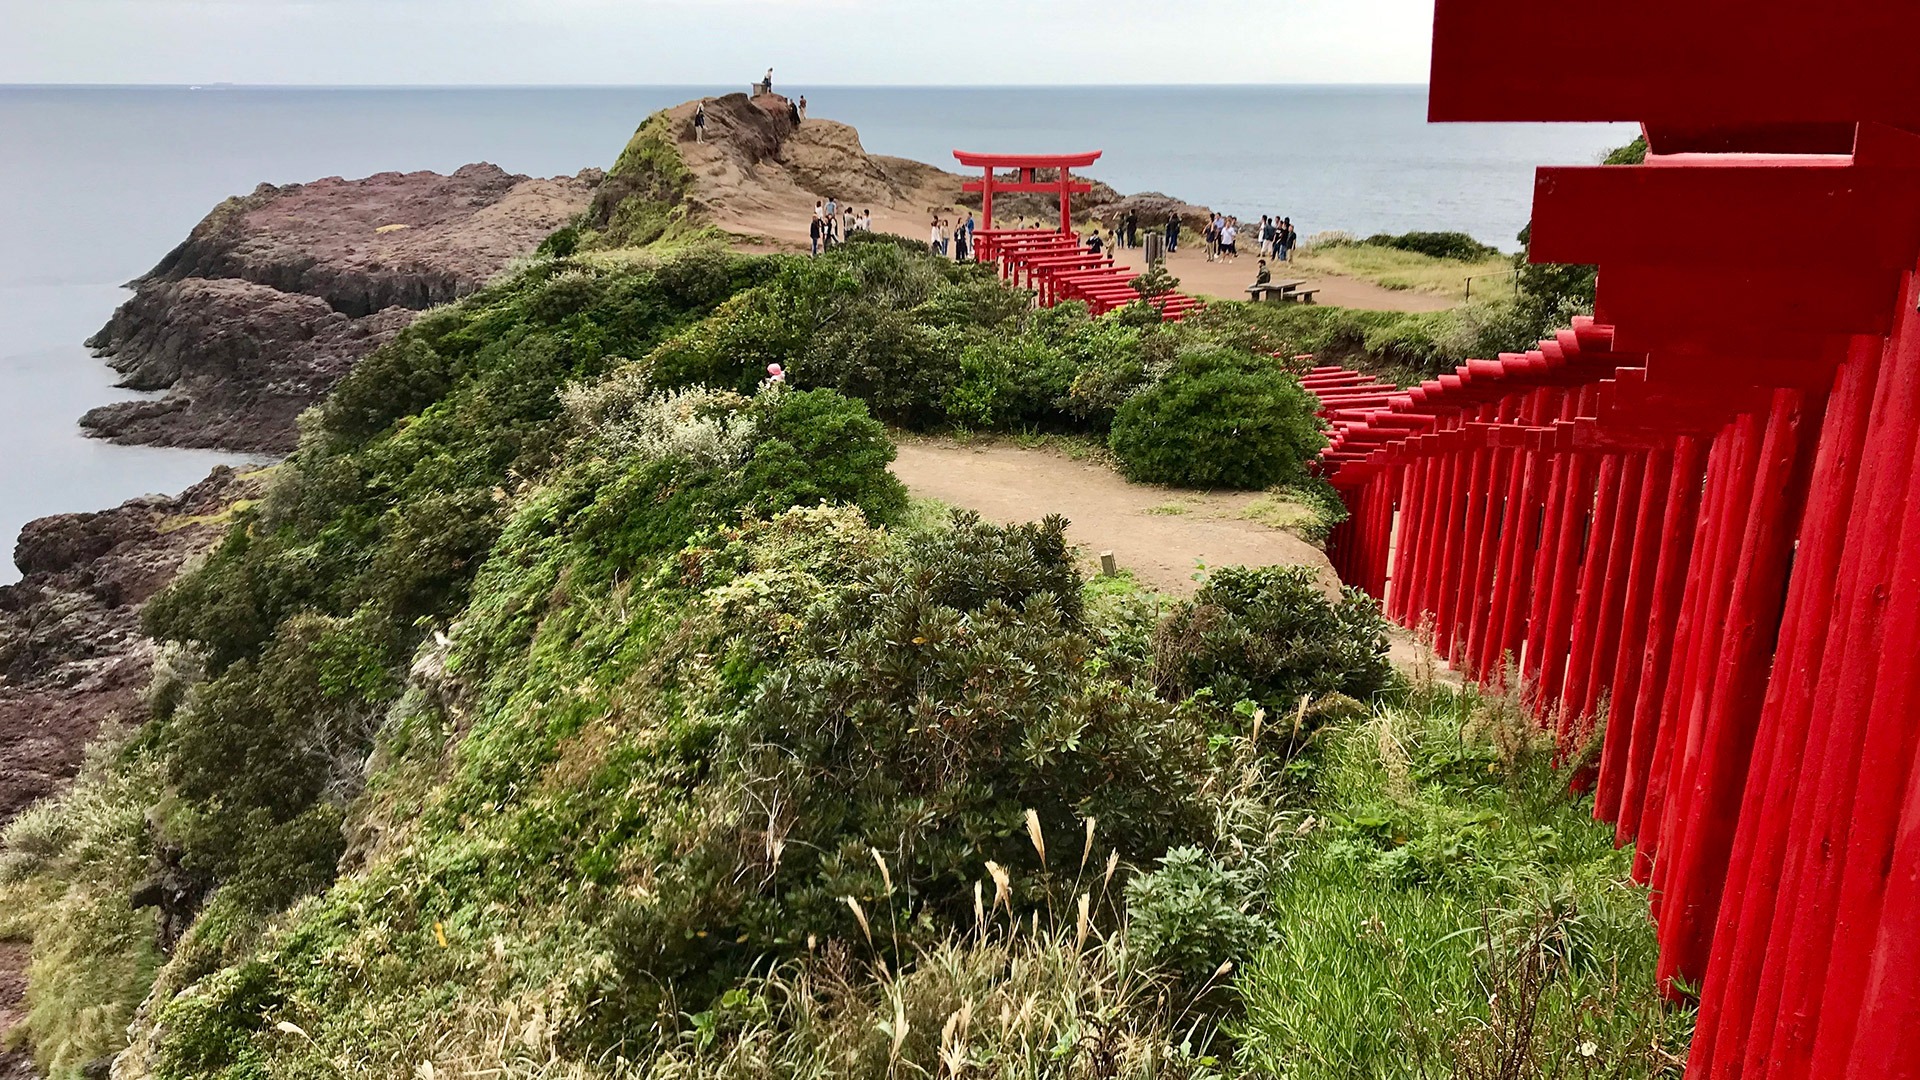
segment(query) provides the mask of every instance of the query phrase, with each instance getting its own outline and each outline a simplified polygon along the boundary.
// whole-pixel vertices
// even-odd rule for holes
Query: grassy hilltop
[[[300,447],[211,555],[148,607],[149,632],[167,644],[145,723],[102,740],[72,793],[27,812],[7,832],[0,866],[10,931],[33,942],[26,1035],[54,1077],[87,1075],[116,1053],[115,1077],[1487,1076],[1675,1074],[1688,1017],[1655,1001],[1644,895],[1511,710],[1392,674],[1382,622],[1364,597],[1329,598],[1295,570],[1216,568],[1192,600],[1168,601],[1121,579],[1084,580],[1056,519],[1007,528],[915,504],[890,473],[890,428],[1060,431],[1108,441],[1123,469],[1159,481],[1324,493],[1303,472],[1321,443],[1311,400],[1271,354],[1294,345],[1287,313],[1224,304],[1175,328],[1130,311],[1096,321],[1074,306],[1041,311],[985,271],[939,262],[882,237],[814,259],[729,253],[688,208],[672,133],[656,117],[609,175],[609,197],[512,275],[419,321],[360,365],[304,423]]]

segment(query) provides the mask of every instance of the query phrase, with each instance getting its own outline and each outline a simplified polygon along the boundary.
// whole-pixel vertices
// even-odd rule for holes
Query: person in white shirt
[[[935,255],[945,255],[944,232],[941,220],[936,218],[932,224],[930,236],[930,252]]]
[[[1237,226],[1230,219],[1222,231],[1222,257],[1230,257],[1237,260]]]

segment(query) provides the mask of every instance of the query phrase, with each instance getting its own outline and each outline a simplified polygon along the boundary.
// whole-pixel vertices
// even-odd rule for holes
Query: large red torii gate
[[[982,196],[982,226],[990,230],[993,225],[993,197],[996,192],[1013,193],[1057,193],[1061,211],[1061,233],[1072,233],[1071,199],[1074,194],[1089,194],[1093,188],[1089,182],[1072,180],[1071,169],[1089,167],[1102,157],[1103,151],[1058,155],[999,155],[956,151],[953,156],[964,166],[984,169],[984,180],[966,182],[962,187],[965,192],[979,192]],[[1036,175],[1037,170],[1057,170],[1057,179],[1050,181],[1038,181]],[[1000,170],[1015,170],[1018,178],[1009,182],[999,176]]]

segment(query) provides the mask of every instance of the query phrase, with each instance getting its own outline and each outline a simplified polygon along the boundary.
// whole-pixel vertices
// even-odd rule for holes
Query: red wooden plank
[[[1776,124],[1874,119],[1896,124],[1920,122],[1920,67],[1912,63],[1910,48],[1920,37],[1920,7],[1900,0],[1832,0],[1815,8],[1782,0],[1609,0],[1604,4],[1539,3],[1534,0],[1439,0],[1436,9],[1429,115],[1435,121],[1644,121]]]

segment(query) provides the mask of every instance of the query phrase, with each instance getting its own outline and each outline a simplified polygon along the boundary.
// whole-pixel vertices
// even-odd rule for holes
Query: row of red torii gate
[[[1200,305],[1196,299],[1176,292],[1146,297],[1131,283],[1140,273],[1121,265],[1112,252],[1089,250],[1073,227],[1072,196],[1091,192],[1091,184],[1073,179],[1072,169],[1089,167],[1103,155],[1100,151],[1061,155],[999,155],[955,151],[955,158],[965,166],[984,169],[983,180],[966,182],[963,189],[982,196],[982,226],[973,236],[975,261],[996,266],[1003,277],[1033,291],[1042,307],[1070,301],[1083,302],[1097,316],[1140,301],[1150,304],[1165,321],[1178,321]],[[1060,223],[1058,229],[1002,229],[994,227],[994,195],[1019,193],[1053,194],[1059,199]]]
[[[1920,2],[1837,0],[1814,6],[1775,0],[1612,0],[1603,6],[1520,0],[1438,0],[1430,109],[1434,121],[1640,121],[1653,151],[1643,167],[1542,168],[1534,205],[1532,258],[1600,266],[1597,312],[1530,352],[1489,358],[1407,390],[1331,367],[1307,375],[1333,430],[1322,467],[1353,513],[1329,544],[1339,572],[1405,626],[1429,628],[1443,657],[1483,685],[1517,690],[1570,756],[1600,734],[1597,762],[1579,780],[1651,886],[1667,988],[1698,987],[1700,1012],[1687,1075],[1699,1078],[1920,1077],[1920,327]]]

